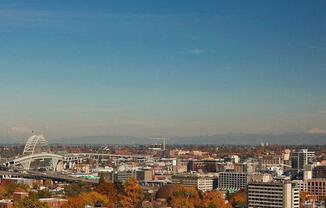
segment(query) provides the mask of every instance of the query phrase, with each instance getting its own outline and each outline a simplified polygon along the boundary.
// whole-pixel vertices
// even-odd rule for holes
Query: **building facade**
[[[219,172],[218,183],[218,188],[221,190],[235,189],[238,190],[245,188],[247,188],[246,187],[248,183],[248,175],[247,173],[229,172],[221,172],[220,174]]]
[[[295,183],[287,182],[272,182],[262,183],[254,182],[248,184],[248,208],[299,208],[300,204],[299,189]]]
[[[315,195],[320,199],[324,197],[326,197],[326,178],[314,178],[306,181],[306,191],[311,194],[314,195]]]
[[[204,191],[204,192],[213,190],[213,179],[212,177],[204,176],[197,174],[184,174],[180,175],[173,175],[172,178],[172,183],[176,184],[180,184],[185,185],[197,187],[199,190]]]
[[[293,153],[292,160],[292,167],[296,169],[300,169],[300,170],[304,169],[304,166],[310,164],[312,164],[313,160],[315,157],[315,152],[313,151],[308,151],[308,149],[301,149]]]

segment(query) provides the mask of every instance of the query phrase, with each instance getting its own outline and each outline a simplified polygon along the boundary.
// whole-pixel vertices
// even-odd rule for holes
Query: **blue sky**
[[[171,0],[131,1],[20,1],[6,0],[0,2],[0,135],[4,137],[28,134],[33,129],[44,133],[50,137],[63,137],[97,135],[162,136],[184,136],[211,135],[225,133],[271,133],[300,132],[325,133],[326,127],[326,12],[326,0],[306,1],[214,1]]]

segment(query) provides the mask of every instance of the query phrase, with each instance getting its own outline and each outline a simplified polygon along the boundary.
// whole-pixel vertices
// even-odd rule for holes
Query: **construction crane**
[[[151,138],[154,140],[162,140],[162,144],[163,142],[162,146],[162,150],[165,151],[166,149],[166,140],[170,138],[161,137],[163,138]]]

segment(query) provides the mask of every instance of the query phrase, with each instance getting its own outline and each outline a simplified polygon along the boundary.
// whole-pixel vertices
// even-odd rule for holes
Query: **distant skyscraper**
[[[313,160],[315,157],[315,152],[311,151],[308,151],[308,149],[301,149],[301,150],[294,152],[292,158],[292,166],[293,168],[301,170],[305,168],[303,167],[308,164],[311,164]]]

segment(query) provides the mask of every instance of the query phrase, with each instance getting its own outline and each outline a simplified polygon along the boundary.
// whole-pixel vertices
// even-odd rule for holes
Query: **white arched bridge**
[[[4,164],[6,167],[11,168],[18,168],[26,170],[30,170],[33,167],[42,167],[56,171],[58,167],[59,164],[64,162],[65,158],[64,156],[56,154],[50,153],[49,152],[49,148],[48,143],[44,136],[42,135],[34,135],[30,137],[29,137],[25,145],[23,152],[22,157],[16,158],[12,160],[5,163]]]
[[[41,170],[48,171],[46,170],[56,171],[60,171],[67,167],[69,168],[80,162],[86,158],[91,158],[99,160],[106,158],[118,158],[128,160],[143,160],[150,156],[142,155],[129,155],[105,154],[97,153],[73,153],[62,155],[50,153],[50,149],[47,141],[43,135],[34,135],[29,137],[25,145],[22,156],[8,161],[3,164],[6,168],[28,170]]]
[[[59,163],[64,161],[64,156],[59,155],[55,154],[47,153],[40,153],[38,154],[33,154],[29,155],[14,159],[10,161],[5,163],[5,166],[8,167],[12,167],[21,168],[27,170],[28,170],[31,168],[31,164],[36,161],[43,161],[41,162],[47,161],[48,165],[47,166],[48,168],[53,170],[56,171]]]

